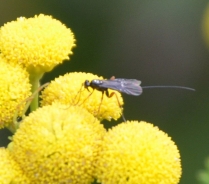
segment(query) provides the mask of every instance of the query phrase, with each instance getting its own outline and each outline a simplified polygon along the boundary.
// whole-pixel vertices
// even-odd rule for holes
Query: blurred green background
[[[198,170],[203,168],[203,164],[206,157],[209,156],[209,112],[209,51],[203,39],[201,27],[202,23],[202,18],[208,1],[204,0],[200,1],[194,0],[163,0],[159,1],[147,0],[134,0],[130,1],[126,0],[102,1],[91,0],[87,1],[83,0],[56,0],[46,1],[38,0],[34,1],[30,0],[0,0],[0,26],[21,16],[30,17],[40,13],[51,15],[71,28],[75,35],[77,42],[77,47],[73,50],[74,54],[69,61],[57,67],[52,72],[45,75],[42,83],[47,82],[63,74],[76,71],[91,72],[109,78],[113,75],[120,78],[133,78],[141,80],[143,85],[178,85],[196,88],[196,92],[177,89],[146,89],[141,96],[137,97],[124,95],[125,105],[125,115],[127,120],[144,120],[152,123],[170,135],[177,145],[180,151],[182,160],[183,173],[180,184],[193,184],[197,183],[196,176]],[[1,131],[0,146],[5,146],[8,142],[7,137],[9,134],[7,130]],[[105,122],[105,124],[111,125],[115,122]]]

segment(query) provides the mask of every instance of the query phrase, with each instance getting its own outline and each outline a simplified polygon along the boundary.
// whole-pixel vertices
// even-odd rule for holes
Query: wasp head
[[[89,86],[91,86],[91,82],[90,84],[89,80],[85,80],[84,85],[84,87],[88,89]]]

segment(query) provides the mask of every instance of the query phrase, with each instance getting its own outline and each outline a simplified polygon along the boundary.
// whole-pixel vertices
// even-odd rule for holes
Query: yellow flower
[[[203,18],[203,23],[202,28],[203,32],[203,36],[208,47],[209,45],[209,4],[208,4],[205,11]]]
[[[16,112],[20,112],[17,114],[22,115],[22,111],[25,104],[26,103],[22,103],[26,98],[30,96],[31,92],[30,91],[31,86],[29,82],[29,76],[27,72],[19,66],[17,65],[6,63],[0,56],[0,109],[0,128],[2,128],[8,126],[12,122]]]
[[[0,169],[0,183],[3,184],[25,184],[29,183],[28,177],[27,179],[25,175],[24,176],[18,165],[12,158],[8,151],[4,148],[0,148]]]
[[[37,74],[41,74],[49,71],[53,69],[57,65],[63,62],[63,60],[68,59],[70,54],[72,54],[72,49],[75,45],[75,40],[72,31],[59,21],[51,17],[46,15],[40,14],[40,15],[27,19],[23,17],[18,18],[17,21],[13,21],[6,24],[0,29],[0,49],[3,56],[10,62],[17,63],[22,65],[27,68],[30,73]]]
[[[95,90],[90,97],[92,90],[90,87],[88,92],[88,90],[84,88],[83,83],[87,80],[91,81],[93,79],[104,79],[101,77],[99,77],[90,73],[80,73],[82,72],[76,73],[69,73],[59,77],[52,81],[50,85],[43,91],[41,96],[43,100],[41,101],[42,106],[51,104],[57,101],[61,103],[69,106],[76,105],[81,106],[88,110],[92,114],[99,119],[104,119],[111,120],[111,118],[118,119],[121,115],[122,111],[118,103],[116,96],[109,98],[104,94],[103,100],[101,102],[102,94],[100,91]],[[123,100],[120,93],[114,91],[118,97],[120,105],[123,105]],[[109,93],[113,92],[113,90],[109,90]],[[99,108],[100,105],[100,110]]]
[[[60,104],[53,104],[53,105],[40,108],[37,110],[32,112],[29,116],[24,119],[16,133],[13,137],[13,141],[9,148],[11,154],[15,160],[20,166],[29,179],[34,183],[50,183],[48,184],[56,183],[87,184],[92,182],[95,171],[93,164],[97,158],[101,145],[101,140],[106,131],[102,125],[89,113],[84,108],[71,106],[71,107],[64,106]]]
[[[102,151],[100,152],[99,159],[97,165],[97,177],[99,182],[107,184],[127,184],[170,184],[178,184],[181,174],[181,170],[180,155],[177,147],[175,144],[167,134],[161,131],[156,127],[151,124],[145,122],[129,121],[128,122],[120,124],[108,131],[104,138],[102,146]]]

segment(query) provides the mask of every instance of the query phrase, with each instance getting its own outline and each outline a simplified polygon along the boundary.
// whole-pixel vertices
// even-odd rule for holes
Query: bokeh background
[[[157,126],[162,130],[169,134],[176,143],[180,151],[182,160],[183,173],[180,184],[193,184],[198,183],[196,179],[197,171],[204,167],[204,161],[209,155],[209,68],[209,49],[206,45],[202,35],[202,21],[205,10],[209,1],[205,0],[198,1],[196,0],[163,0],[159,1],[147,0],[135,0],[129,1],[125,0],[103,1],[91,0],[87,1],[83,0],[51,0],[46,1],[38,0],[34,1],[30,0],[0,0],[0,26],[7,22],[14,20],[18,17],[23,16],[28,18],[40,13],[51,15],[71,28],[75,35],[77,42],[77,47],[73,50],[74,54],[69,61],[55,68],[52,72],[45,75],[42,82],[47,82],[55,78],[68,72],[81,71],[94,73],[109,78],[114,75],[119,78],[134,78],[142,81],[142,86],[153,85],[178,85],[196,88],[196,92],[189,91],[178,89],[146,89],[141,96],[137,97],[124,95],[125,105],[124,107],[126,119],[131,120],[144,120],[152,123]],[[0,132],[0,146],[6,146],[9,141],[7,138],[9,132],[5,130]],[[122,121],[123,120],[116,122],[104,122],[107,127]]]

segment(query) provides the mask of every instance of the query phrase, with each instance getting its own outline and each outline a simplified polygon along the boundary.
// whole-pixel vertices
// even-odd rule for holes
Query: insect
[[[189,90],[194,91],[196,91],[192,88],[181,86],[146,86],[142,87],[140,86],[141,82],[141,81],[134,79],[115,78],[114,76],[109,79],[105,80],[94,79],[91,81],[87,80],[84,82],[84,86],[88,91],[90,86],[94,91],[95,89],[102,92],[102,96],[98,111],[99,112],[103,98],[104,94],[105,93],[107,97],[111,97],[114,95],[116,95],[117,100],[120,107],[121,107],[117,96],[116,93],[112,92],[110,95],[108,89],[116,90],[117,91],[130,95],[137,96],[141,95],[143,91],[142,89],[149,88],[177,88]],[[124,121],[126,121],[124,115],[122,114]],[[93,92],[89,95],[90,96]]]
[[[111,78],[107,80],[103,80],[95,79],[90,82],[87,79],[84,83],[84,87],[88,89],[88,87],[92,87],[90,88],[95,89],[102,92],[103,93],[105,92],[108,97],[111,97],[114,92],[110,94],[109,95],[108,89],[111,89],[116,90],[120,92],[125,93],[129,95],[138,96],[142,93],[142,87],[140,86],[141,82],[141,81],[134,79],[127,79],[119,78],[111,77]]]
[[[135,79],[131,79],[117,78],[117,80],[114,76],[109,79],[105,80],[103,80],[95,79],[91,81],[87,80],[84,83],[84,87],[88,90],[89,86],[90,87],[94,90],[95,89],[102,92],[103,93],[105,92],[107,97],[112,97],[114,94],[114,92],[110,94],[109,95],[108,89],[116,90],[117,91],[130,95],[137,96],[141,95],[143,90],[141,89],[150,88],[177,88],[184,89],[188,90],[195,91],[195,89],[187,87],[181,86],[146,86],[140,87],[141,81]]]

